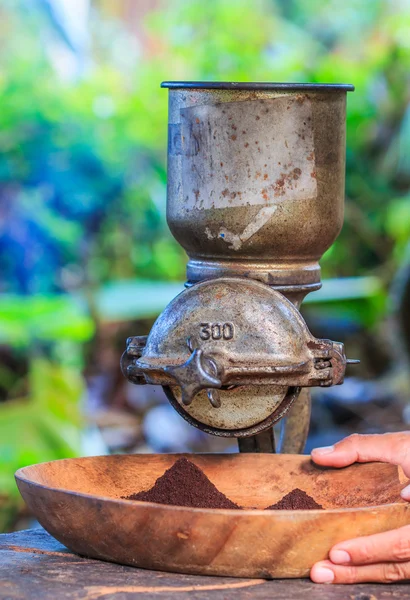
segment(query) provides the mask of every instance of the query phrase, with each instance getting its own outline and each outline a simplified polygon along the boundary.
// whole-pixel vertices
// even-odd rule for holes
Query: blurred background
[[[353,431],[381,432],[410,428],[410,0],[171,0],[0,0],[0,532],[32,525],[14,484],[13,471],[27,464],[71,456],[119,452],[236,451],[235,442],[218,440],[191,428],[169,406],[160,388],[128,385],[118,370],[127,335],[146,335],[159,312],[184,287],[185,255],[169,234],[165,223],[167,120],[167,92],[158,88],[163,79],[323,82],[354,83],[357,91],[348,95],[346,209],[344,232],[322,260],[324,288],[308,297],[303,311],[313,334],[345,342],[350,356],[362,359],[341,388],[314,390],[312,426],[308,446],[331,443]]]

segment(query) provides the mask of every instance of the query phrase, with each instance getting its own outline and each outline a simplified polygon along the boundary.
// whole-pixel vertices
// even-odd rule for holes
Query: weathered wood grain
[[[42,530],[29,530],[12,534],[0,535],[0,600],[173,600],[186,598],[190,600],[378,600],[410,600],[410,584],[385,585],[367,584],[351,586],[318,586],[306,579],[266,581],[262,580],[182,575],[144,570],[80,557],[72,553]]]

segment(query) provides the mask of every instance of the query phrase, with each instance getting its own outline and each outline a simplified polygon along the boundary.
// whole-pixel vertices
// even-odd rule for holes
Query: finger
[[[377,461],[388,462],[394,464],[400,464],[408,476],[410,473],[410,432],[403,432],[399,433],[361,435],[355,434],[344,439],[333,446],[313,449],[311,455],[313,460],[317,463],[321,465],[337,467],[343,467],[351,464],[355,462],[364,462]]]
[[[371,565],[359,566],[345,566],[335,565],[329,561],[321,561],[313,566],[310,573],[311,580],[316,583],[323,583],[346,584],[372,582],[385,583],[389,583],[406,580],[410,579],[410,562],[390,563],[379,563]]]
[[[410,526],[408,525],[397,529],[382,533],[360,537],[337,544],[330,550],[329,557],[332,563],[339,565],[363,565],[386,562],[401,562],[410,561]]]

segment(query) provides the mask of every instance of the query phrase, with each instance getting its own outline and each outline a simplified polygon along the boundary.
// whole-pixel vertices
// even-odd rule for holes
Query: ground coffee
[[[203,472],[201,469],[185,458],[179,458],[162,476],[158,478],[154,485],[151,489],[127,496],[126,499],[153,502],[162,504],[180,506],[200,508],[235,509],[240,509],[240,507],[226,497],[223,493],[219,491]]]
[[[323,509],[323,507],[319,504],[310,496],[305,492],[298,488],[294,488],[291,492],[284,496],[281,500],[274,504],[266,508],[265,510],[296,510],[300,509],[304,510],[319,509]]]
[[[170,505],[200,508],[239,509],[243,508],[236,504],[219,491],[203,472],[201,469],[185,458],[180,458],[160,477],[156,481],[151,489],[133,494],[123,499],[146,501]],[[278,502],[266,508],[268,510],[322,509],[323,507],[304,491],[295,488]]]

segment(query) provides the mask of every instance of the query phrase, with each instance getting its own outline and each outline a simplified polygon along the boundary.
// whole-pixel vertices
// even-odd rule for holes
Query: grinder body
[[[272,429],[274,423],[286,417],[281,451],[301,452],[306,438],[310,412],[309,387],[342,384],[347,361],[342,343],[316,339],[309,331],[299,311],[300,305],[307,293],[321,287],[319,260],[337,237],[343,222],[345,164],[345,128],[346,94],[353,86],[313,84],[256,84],[168,82],[169,100],[167,221],[172,233],[188,254],[186,290],[171,302],[155,323],[149,336],[129,338],[122,360],[123,373],[135,384],[162,384],[171,404],[191,424],[211,434],[239,438],[242,451],[272,451],[274,447]]]

